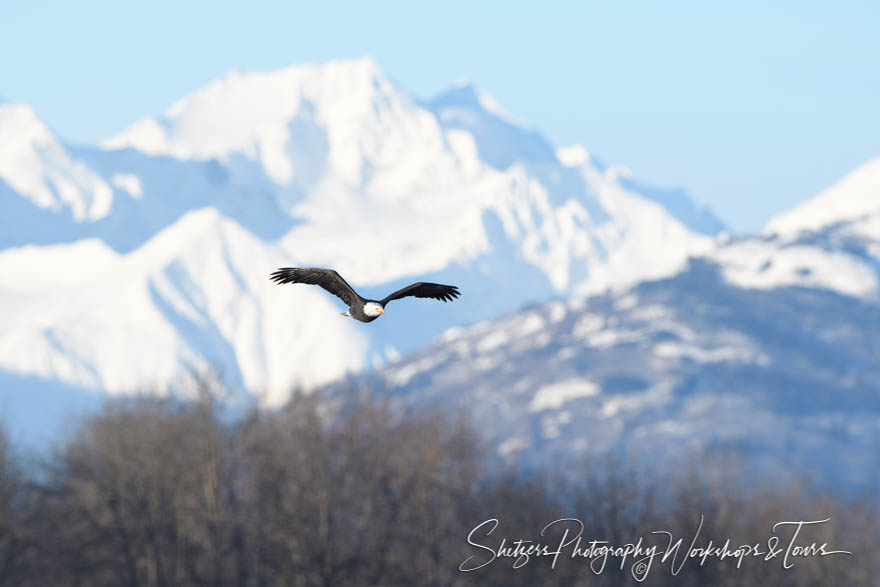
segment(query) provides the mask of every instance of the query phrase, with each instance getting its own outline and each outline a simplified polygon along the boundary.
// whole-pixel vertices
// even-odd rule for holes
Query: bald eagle
[[[359,295],[335,270],[318,268],[280,268],[272,273],[270,278],[279,284],[300,283],[317,285],[341,299],[350,308],[342,314],[366,323],[374,320],[385,312],[384,308],[388,302],[409,296],[441,300],[445,302],[455,299],[460,295],[457,287],[433,283],[420,282],[409,285],[390,294],[381,300],[368,300]]]

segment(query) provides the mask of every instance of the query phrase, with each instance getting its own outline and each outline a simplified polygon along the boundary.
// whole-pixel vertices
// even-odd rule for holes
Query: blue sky
[[[300,62],[373,55],[390,77],[418,97],[429,97],[464,77],[494,97],[508,111],[538,129],[557,145],[581,143],[606,163],[630,166],[639,181],[688,189],[697,201],[708,205],[737,232],[759,230],[769,217],[816,193],[868,159],[880,155],[880,3],[874,2],[457,2],[209,2],[205,1],[133,3],[83,0],[79,2],[13,2],[0,8],[0,97],[29,104],[67,141],[89,143],[112,134],[139,118],[160,113],[181,96],[230,70],[273,69]]]

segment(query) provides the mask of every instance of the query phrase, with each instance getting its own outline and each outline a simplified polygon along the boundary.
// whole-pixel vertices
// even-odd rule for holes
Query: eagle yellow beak
[[[384,309],[380,307],[378,310],[380,314],[384,314],[385,313]]]

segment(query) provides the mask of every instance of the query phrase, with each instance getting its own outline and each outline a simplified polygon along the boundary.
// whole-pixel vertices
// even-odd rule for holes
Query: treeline
[[[782,559],[745,558],[738,569],[736,558],[689,560],[673,575],[674,562],[655,559],[644,585],[872,585],[880,574],[880,529],[875,499],[850,499],[752,479],[737,467],[714,458],[660,479],[647,478],[635,467],[617,460],[586,463],[577,470],[540,475],[515,473],[497,463],[465,421],[434,412],[398,414],[382,403],[357,401],[341,405],[299,395],[282,411],[253,413],[243,419],[229,422],[208,397],[196,402],[144,398],[111,402],[44,463],[33,464],[0,440],[0,585],[30,586],[347,585],[632,585],[635,560],[609,557],[603,570],[595,559],[573,558],[569,547],[551,568],[552,556],[530,556],[528,563],[514,570],[515,557],[491,560],[503,537],[510,549],[518,538],[558,544],[564,524],[557,524],[542,538],[540,529],[557,519],[574,517],[585,524],[583,549],[591,539],[622,545],[643,538],[645,547],[666,542],[659,529],[683,539],[680,563],[703,515],[705,520],[695,545],[767,543],[774,522],[832,518],[829,522],[803,529],[797,544],[828,543],[828,550],[852,550],[853,555],[797,557],[792,568],[784,568]],[[486,525],[468,540],[469,533],[482,522],[495,518],[499,526],[490,534]],[[784,547],[792,532],[779,532]],[[471,573],[458,570],[482,565]]]

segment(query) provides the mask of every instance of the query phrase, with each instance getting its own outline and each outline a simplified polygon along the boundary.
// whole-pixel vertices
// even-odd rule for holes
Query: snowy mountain
[[[587,455],[627,455],[649,466],[671,467],[697,452],[713,448],[748,454],[750,463],[780,474],[807,475],[826,486],[875,487],[880,469],[880,295],[880,160],[872,160],[815,198],[771,221],[763,235],[721,238],[713,249],[689,260],[687,267],[676,275],[595,296],[546,303],[503,318],[445,332],[435,343],[380,369],[330,385],[330,396],[369,393],[390,397],[400,409],[433,404],[466,411],[502,456],[522,458],[533,467],[562,462],[572,465]]]
[[[26,106],[0,102],[0,137],[4,137],[0,145],[0,176],[3,182],[4,198],[12,198],[11,194],[16,194],[35,208],[63,214],[78,222],[96,220],[107,215],[111,206],[113,195],[112,188],[96,173],[82,162],[71,157],[62,144],[37,117],[33,110]],[[7,223],[13,219],[10,214],[3,214]]]
[[[189,162],[166,157],[146,156],[133,150],[107,151],[66,146],[41,122],[28,106],[0,103],[0,201],[4,213],[0,219],[0,250],[25,245],[42,245],[70,243],[87,238],[98,238],[116,251],[127,252],[135,249],[189,211],[206,207],[215,208],[262,238],[271,239],[282,235],[293,223],[292,219],[284,219],[267,184],[236,185],[229,180],[228,173],[216,160]]]
[[[465,411],[503,457],[516,457],[535,467],[562,463],[577,467],[586,456],[623,455],[649,467],[671,467],[708,448],[748,454],[750,463],[780,476],[806,474],[825,486],[872,487],[880,480],[880,426],[880,303],[816,288],[789,287],[749,289],[729,284],[723,277],[723,269],[708,259],[694,259],[686,270],[671,278],[645,282],[627,291],[541,305],[502,319],[449,330],[437,342],[379,370],[350,378],[330,386],[331,397],[368,393],[388,397],[399,410],[428,405]]]
[[[864,164],[820,194],[789,211],[771,220],[764,231],[787,236],[804,231],[816,231],[841,222],[859,221],[880,215],[880,156]],[[870,232],[876,238],[880,237],[880,232]]]
[[[448,93],[422,107],[386,78],[371,59],[316,66],[297,66],[271,73],[233,74],[177,102],[164,117],[142,121],[103,145],[196,160],[215,158],[230,170],[232,178],[247,184],[253,176],[268,177],[276,186],[276,199],[303,224],[285,237],[286,244],[319,263],[340,265],[356,281],[372,285],[444,268],[489,252],[490,226],[499,223],[511,254],[546,275],[555,291],[599,291],[622,281],[633,283],[647,271],[665,275],[691,252],[708,249],[717,230],[691,231],[662,207],[619,186],[616,178],[584,160],[579,170],[563,165],[543,138],[499,118],[495,109],[486,110],[487,99],[458,104],[455,110],[483,123],[477,128],[450,123]],[[663,238],[665,247],[631,270],[609,258],[630,236],[643,230],[628,217],[615,217],[603,203],[631,199],[643,224],[658,225],[650,239]],[[532,164],[538,159],[544,166],[538,171]],[[384,234],[381,242],[374,238],[375,231]]]
[[[880,157],[866,163],[820,194],[797,207],[771,220],[762,235],[740,238],[714,251],[710,256],[724,268],[725,279],[738,286],[764,289],[789,286],[819,288],[875,300],[880,299]]]
[[[475,89],[457,90],[420,104],[387,78],[370,58],[257,73],[233,73],[178,101],[165,115],[141,121],[97,147],[72,147],[56,137],[27,106],[0,104],[0,296],[0,384],[19,393],[44,387],[57,397],[65,392],[127,393],[140,388],[162,390],[188,370],[217,365],[230,384],[263,396],[271,405],[283,401],[292,385],[315,385],[424,345],[449,326],[498,317],[532,302],[623,287],[680,270],[689,256],[710,250],[721,223],[694,224],[689,204],[642,194],[617,171],[597,164],[581,146],[556,150],[536,132],[521,127]],[[268,273],[280,265],[333,266],[365,295],[380,295],[412,280],[457,283],[464,296],[452,305],[413,299],[391,305],[387,315],[368,327],[340,317],[341,303],[316,288],[274,285]]]

